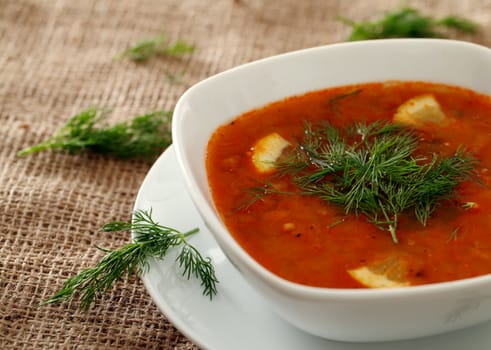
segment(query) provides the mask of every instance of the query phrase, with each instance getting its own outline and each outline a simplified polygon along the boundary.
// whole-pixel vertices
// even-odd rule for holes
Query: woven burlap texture
[[[211,2],[196,0],[87,0],[81,1],[59,0],[0,0],[0,349],[106,348],[145,349],[195,349],[195,345],[176,330],[158,310],[137,277],[112,289],[90,312],[77,311],[77,303],[39,307],[39,303],[59,289],[66,278],[97,262],[103,255],[92,246],[117,247],[129,242],[129,236],[117,234],[102,234],[97,230],[107,221],[129,219],[137,192],[151,164],[139,161],[119,161],[95,155],[74,155],[46,152],[22,158],[16,157],[16,152],[53,134],[72,114],[91,106],[112,108],[112,121],[121,121],[150,110],[172,109],[180,95],[193,84],[216,73],[246,62],[291,50],[344,41],[350,30],[334,18],[339,15],[358,20],[372,18],[403,3],[437,16],[458,13],[473,19],[484,27],[480,35],[460,37],[486,45],[491,43],[489,29],[491,1],[346,1],[324,0],[312,1],[222,0]],[[154,37],[164,31],[171,40],[181,38],[196,44],[197,52],[179,59],[157,58],[140,65],[127,60],[113,60],[115,55],[140,40]],[[183,75],[183,83],[177,83],[167,79],[168,74]]]

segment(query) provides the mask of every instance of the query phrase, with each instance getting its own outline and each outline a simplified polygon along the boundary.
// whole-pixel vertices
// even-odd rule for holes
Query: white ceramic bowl
[[[491,50],[474,44],[449,40],[427,39],[397,39],[338,44],[292,52],[246,64],[211,77],[190,88],[179,100],[174,111],[173,128],[174,147],[190,194],[199,212],[221,248],[246,279],[268,302],[279,315],[297,327],[315,335],[336,340],[361,342],[405,339],[442,333],[474,325],[491,319],[491,275],[453,282],[393,289],[336,289],[309,287],[284,280],[265,269],[249,256],[231,236],[215,211],[207,181],[205,162],[207,142],[216,128],[242,113],[286,97],[324,88],[349,84],[390,80],[428,81],[462,86],[486,94],[491,94]]]

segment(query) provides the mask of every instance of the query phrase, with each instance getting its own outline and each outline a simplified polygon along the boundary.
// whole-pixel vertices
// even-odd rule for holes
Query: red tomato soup
[[[488,97],[463,88],[420,82],[383,82],[337,87],[288,98],[244,114],[217,129],[209,141],[206,160],[209,183],[215,205],[224,223],[235,239],[255,260],[278,276],[305,285],[336,288],[354,288],[416,285],[455,280],[491,273],[491,233],[489,228],[491,200],[491,138],[491,101]],[[278,162],[304,137],[306,122],[313,124],[327,121],[332,127],[343,128],[356,122],[371,123],[379,120],[391,123],[403,104],[411,106],[408,110],[410,120],[424,120],[420,125],[409,123],[403,127],[412,130],[419,142],[417,154],[450,156],[460,149],[466,149],[477,161],[473,166],[478,180],[467,179],[459,183],[449,197],[438,202],[424,225],[417,220],[412,209],[399,213],[397,223],[397,242],[386,227],[377,225],[361,212],[347,212],[345,207],[313,195],[305,195],[292,180],[292,174],[284,173],[280,176],[273,162]],[[259,141],[273,134],[279,135],[289,145],[279,150],[280,156],[264,163],[274,167],[266,171],[260,171],[253,161]],[[418,98],[429,96],[437,106],[428,106],[428,100],[419,106]]]

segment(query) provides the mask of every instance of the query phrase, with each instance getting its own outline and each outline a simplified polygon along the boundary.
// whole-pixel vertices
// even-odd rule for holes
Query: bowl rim
[[[310,286],[291,281],[277,275],[261,265],[236,241],[220,219],[213,204],[209,205],[199,187],[183,152],[184,143],[181,137],[181,128],[180,117],[185,101],[198,90],[219,79],[224,79],[231,75],[239,74],[257,66],[277,60],[290,59],[304,55],[309,55],[318,51],[357,46],[361,47],[409,44],[431,45],[436,48],[443,46],[453,46],[468,50],[476,50],[488,55],[491,63],[491,49],[475,43],[450,39],[428,38],[404,38],[402,39],[383,39],[336,43],[301,49],[274,55],[242,64],[213,75],[198,82],[185,91],[178,100],[175,107],[172,128],[173,143],[178,163],[183,175],[186,188],[195,206],[222,250],[235,267],[237,267],[231,255],[240,260],[244,266],[258,278],[284,295],[297,296],[301,295],[304,299],[317,300],[336,298],[337,299],[354,300],[358,299],[371,300],[393,298],[405,298],[409,296],[425,295],[429,297],[449,291],[458,292],[468,289],[474,289],[483,286],[489,287],[491,283],[491,274],[482,275],[463,279],[419,285],[391,288],[337,288]]]

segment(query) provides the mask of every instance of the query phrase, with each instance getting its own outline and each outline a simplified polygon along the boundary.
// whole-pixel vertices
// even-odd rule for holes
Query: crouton
[[[371,288],[391,288],[407,286],[411,284],[405,279],[406,271],[406,265],[403,259],[394,256],[384,259],[385,260],[375,262],[371,264],[354,269],[348,271],[349,275],[366,287]]]
[[[259,172],[264,173],[274,171],[275,167],[274,162],[277,161],[280,156],[284,150],[290,143],[280,135],[275,132],[264,137],[257,141],[253,147],[252,160],[255,167]]]
[[[417,129],[423,129],[426,127],[434,125],[446,125],[451,121],[442,110],[438,102],[432,94],[425,94],[423,95],[417,96],[408,100],[399,106],[393,117],[393,122],[413,127]]]

